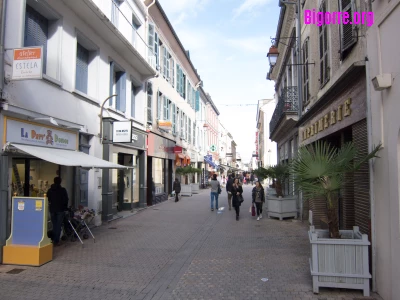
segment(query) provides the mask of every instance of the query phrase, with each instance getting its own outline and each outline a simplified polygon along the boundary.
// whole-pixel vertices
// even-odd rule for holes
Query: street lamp
[[[279,55],[278,49],[274,46],[276,45],[272,45],[270,48],[268,53],[267,56],[269,60],[270,66],[273,67],[275,66]]]

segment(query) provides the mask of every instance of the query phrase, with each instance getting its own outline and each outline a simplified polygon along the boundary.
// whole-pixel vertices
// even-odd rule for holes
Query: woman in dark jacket
[[[236,213],[236,218],[237,222],[239,220],[240,206],[241,206],[240,197],[243,193],[243,189],[240,183],[238,178],[235,178],[231,189],[232,197],[232,205],[235,209]]]
[[[265,193],[263,188],[260,182],[258,181],[256,181],[256,186],[253,188],[252,193],[252,201],[253,205],[254,203],[256,204],[257,212],[257,221],[259,221],[262,217],[262,207],[264,202],[265,204]]]
[[[174,183],[173,186],[173,191],[175,191],[175,202],[178,202],[179,200],[178,196],[181,191],[181,185],[178,179],[179,178],[176,178]]]

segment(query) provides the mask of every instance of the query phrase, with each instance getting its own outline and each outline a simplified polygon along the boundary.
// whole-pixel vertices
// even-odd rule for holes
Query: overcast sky
[[[220,119],[224,125],[231,133],[238,146],[237,151],[241,154],[243,162],[248,163],[255,148],[255,141],[257,102],[260,99],[272,98],[274,93],[272,82],[266,80],[266,75],[269,69],[268,60],[266,56],[271,45],[270,37],[275,36],[279,12],[278,1],[266,0],[159,0],[161,4],[185,48],[190,51],[190,57],[202,80],[205,91],[210,94],[220,113]],[[252,106],[239,106],[245,104],[256,104]]]

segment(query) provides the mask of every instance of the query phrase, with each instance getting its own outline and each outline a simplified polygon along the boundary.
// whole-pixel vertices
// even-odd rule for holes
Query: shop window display
[[[42,197],[48,190],[53,182],[54,177],[58,176],[59,170],[59,166],[52,163],[40,160],[36,160],[32,159],[29,160],[29,177],[27,181],[26,176],[26,169],[27,165],[25,159],[13,159],[12,186],[12,192],[14,196],[15,192],[18,196],[24,196],[24,187],[29,183],[29,193],[28,197]]]
[[[134,168],[119,170],[113,170],[112,173],[113,202],[113,206],[120,211],[126,209],[132,209],[132,203],[139,202],[139,187],[138,172],[136,169],[136,164],[137,156],[129,154],[119,153],[113,153],[113,161],[114,163],[126,166],[132,167]]]
[[[163,159],[157,158],[153,158],[152,170],[153,178],[155,184],[156,190],[156,194],[160,194],[163,193],[164,189],[164,174],[163,163]]]

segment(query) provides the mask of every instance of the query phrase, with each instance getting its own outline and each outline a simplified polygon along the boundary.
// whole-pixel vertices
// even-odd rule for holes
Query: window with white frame
[[[147,122],[148,124],[152,124],[153,122],[153,109],[152,111],[153,105],[152,101],[153,93],[152,83],[149,81],[146,86],[147,98]]]
[[[321,87],[325,85],[329,80],[329,75],[330,71],[329,62],[328,39],[328,28],[327,24],[323,21],[323,25],[319,27],[319,38],[320,60],[320,85]],[[323,13],[323,15],[325,15],[327,10],[326,7],[326,0],[323,0],[321,4],[320,9],[319,11]]]
[[[165,96],[163,96],[163,120],[170,120],[170,107],[171,101]]]
[[[131,117],[133,118],[137,118],[137,112],[136,108],[137,102],[137,96],[142,88],[143,87],[139,84],[136,84],[136,83],[132,81],[131,84]]]
[[[135,48],[136,46],[136,42],[138,38],[138,34],[137,32],[141,26],[141,22],[138,17],[134,14],[132,14],[132,44]]]
[[[111,0],[111,21],[113,25],[117,28],[118,28],[119,22],[120,9],[119,11],[120,2],[118,0],[116,1]]]
[[[26,0],[25,20],[24,41],[24,47],[34,47],[43,46],[43,73],[55,79],[60,80],[60,61],[59,54],[60,43],[58,43],[60,36],[59,26],[61,26],[61,16],[50,7],[50,6],[43,2],[38,2],[34,0]]]
[[[194,121],[193,124],[193,145],[196,146],[196,125]]]
[[[126,74],[124,70],[117,64],[113,60],[110,63],[110,95],[117,94],[117,96],[113,98],[110,98],[109,102],[109,106],[119,111],[124,112],[126,111]]]
[[[303,64],[304,62],[303,71],[303,102],[304,104],[308,103],[309,99],[309,68],[308,64],[309,60],[309,38],[308,38],[304,41],[302,50],[303,58]]]
[[[90,96],[95,97],[97,89],[96,78],[98,76],[96,59],[98,55],[98,47],[92,42],[78,31],[77,32],[77,43],[75,79],[75,90]],[[89,78],[91,79],[89,82]]]
[[[191,121],[191,120],[192,119],[188,118],[188,142],[190,145],[191,141],[191,124],[192,126]]]
[[[155,30],[155,28],[154,24],[150,23],[148,25],[148,45],[149,49],[154,56],[153,58],[154,60],[152,62],[157,69],[158,71],[159,69],[159,39],[158,34]]]
[[[185,115],[182,110],[180,116],[180,128],[181,138],[184,139],[185,137]]]

